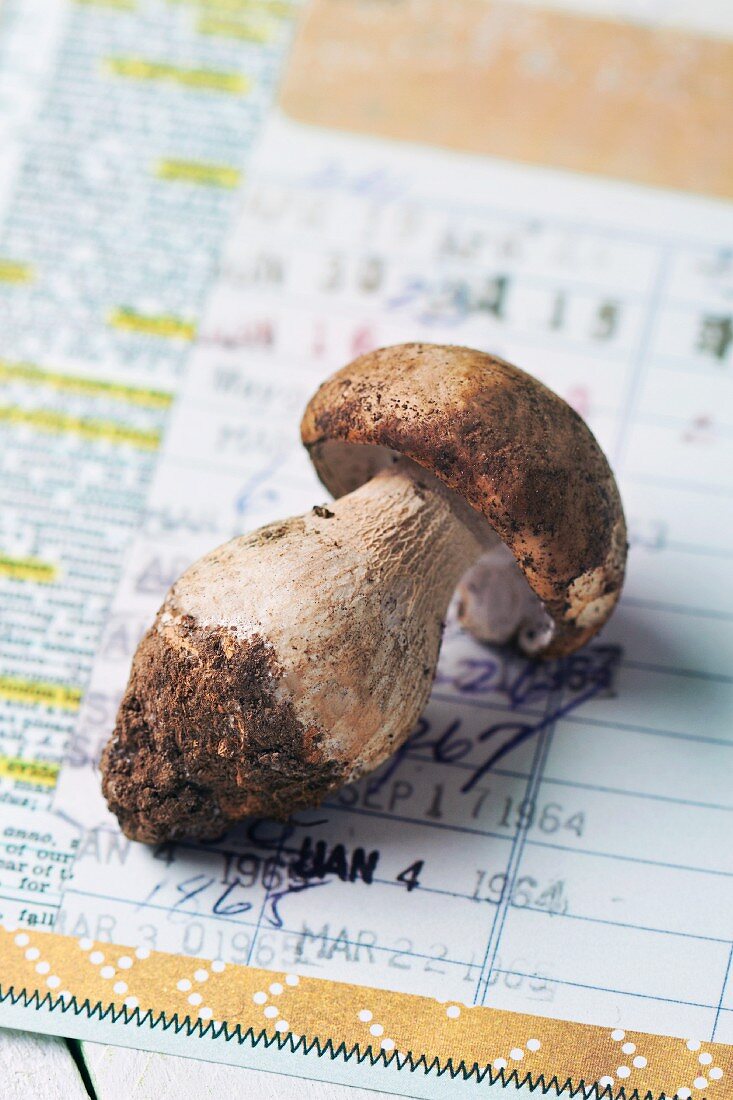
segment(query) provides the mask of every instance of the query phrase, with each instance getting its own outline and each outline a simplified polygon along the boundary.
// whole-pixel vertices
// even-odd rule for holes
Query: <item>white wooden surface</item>
[[[313,1081],[276,1074],[146,1052],[89,1043],[83,1043],[84,1056],[98,1100],[229,1100],[334,1100],[385,1100],[385,1093]]]
[[[73,1058],[64,1040],[46,1036],[38,1036],[23,1032],[0,1029],[0,1094],[4,1100],[88,1100],[88,1094]]]
[[[383,1093],[182,1058],[91,1043],[81,1043],[81,1050],[96,1100],[273,1100],[385,1100]],[[65,1040],[0,1028],[0,1095],[3,1100],[89,1100],[89,1094]]]

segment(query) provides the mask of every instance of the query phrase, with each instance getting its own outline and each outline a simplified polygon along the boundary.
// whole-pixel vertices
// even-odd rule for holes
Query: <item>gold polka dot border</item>
[[[117,945],[4,925],[0,927],[0,996],[36,998],[60,1009],[74,1001],[94,1011],[125,1010],[118,1024],[175,1020],[187,1023],[193,1032],[232,1035],[248,1033],[309,1048],[313,1043],[345,1052],[356,1051],[390,1063],[393,1059],[475,1076],[508,1079],[595,1085],[605,1097],[645,1096],[683,1100],[728,1100],[733,1079],[733,1047],[696,1038],[681,1039],[599,1027],[336,982],[328,980],[152,951],[143,945]]]

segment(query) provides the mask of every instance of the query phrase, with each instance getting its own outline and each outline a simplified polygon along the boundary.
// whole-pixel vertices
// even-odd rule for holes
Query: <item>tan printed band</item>
[[[706,1100],[727,1100],[733,1078],[733,1047],[587,1025],[377,989],[124,946],[11,927],[0,929],[0,1002],[25,1003],[31,1008],[46,1000],[46,1005],[100,1015],[114,1007],[127,1020],[157,1026],[173,1021],[195,1033],[276,1041],[294,1051],[315,1049],[346,1059],[354,1057],[419,1066],[429,1072],[445,1072],[478,1082],[483,1080],[535,1084],[545,1092],[573,1091],[596,1084],[610,1097],[700,1097]]]
[[[733,92],[733,42],[685,32],[595,18],[499,0],[313,0],[307,8],[287,70],[280,102],[286,112],[300,122],[383,137],[440,145],[451,149],[725,197],[733,196],[733,143],[727,139]]]

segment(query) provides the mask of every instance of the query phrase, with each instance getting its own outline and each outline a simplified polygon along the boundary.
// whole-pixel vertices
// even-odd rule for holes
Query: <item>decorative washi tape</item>
[[[190,1036],[218,1038],[226,1042],[273,1043],[293,1054],[315,1052],[332,1058],[389,1065],[481,1082],[524,1085],[546,1092],[572,1093],[596,1086],[598,1094],[610,1097],[727,1100],[733,1078],[733,1046],[593,1026],[314,978],[100,942],[6,926],[0,929],[0,1006],[7,1003],[120,1022],[183,1030]]]

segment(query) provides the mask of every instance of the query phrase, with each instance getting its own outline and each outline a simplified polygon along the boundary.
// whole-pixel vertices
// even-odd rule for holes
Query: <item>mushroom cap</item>
[[[508,548],[555,625],[551,636],[539,656],[558,657],[578,649],[600,629],[617,603],[623,581],[627,546],[624,514],[616,482],[604,454],[585,422],[566,402],[532,376],[497,357],[464,347],[413,343],[382,348],[359,357],[323,383],[307,405],[300,433],[322,483],[337,498],[359,487],[399,454],[426,468],[484,518]]]

